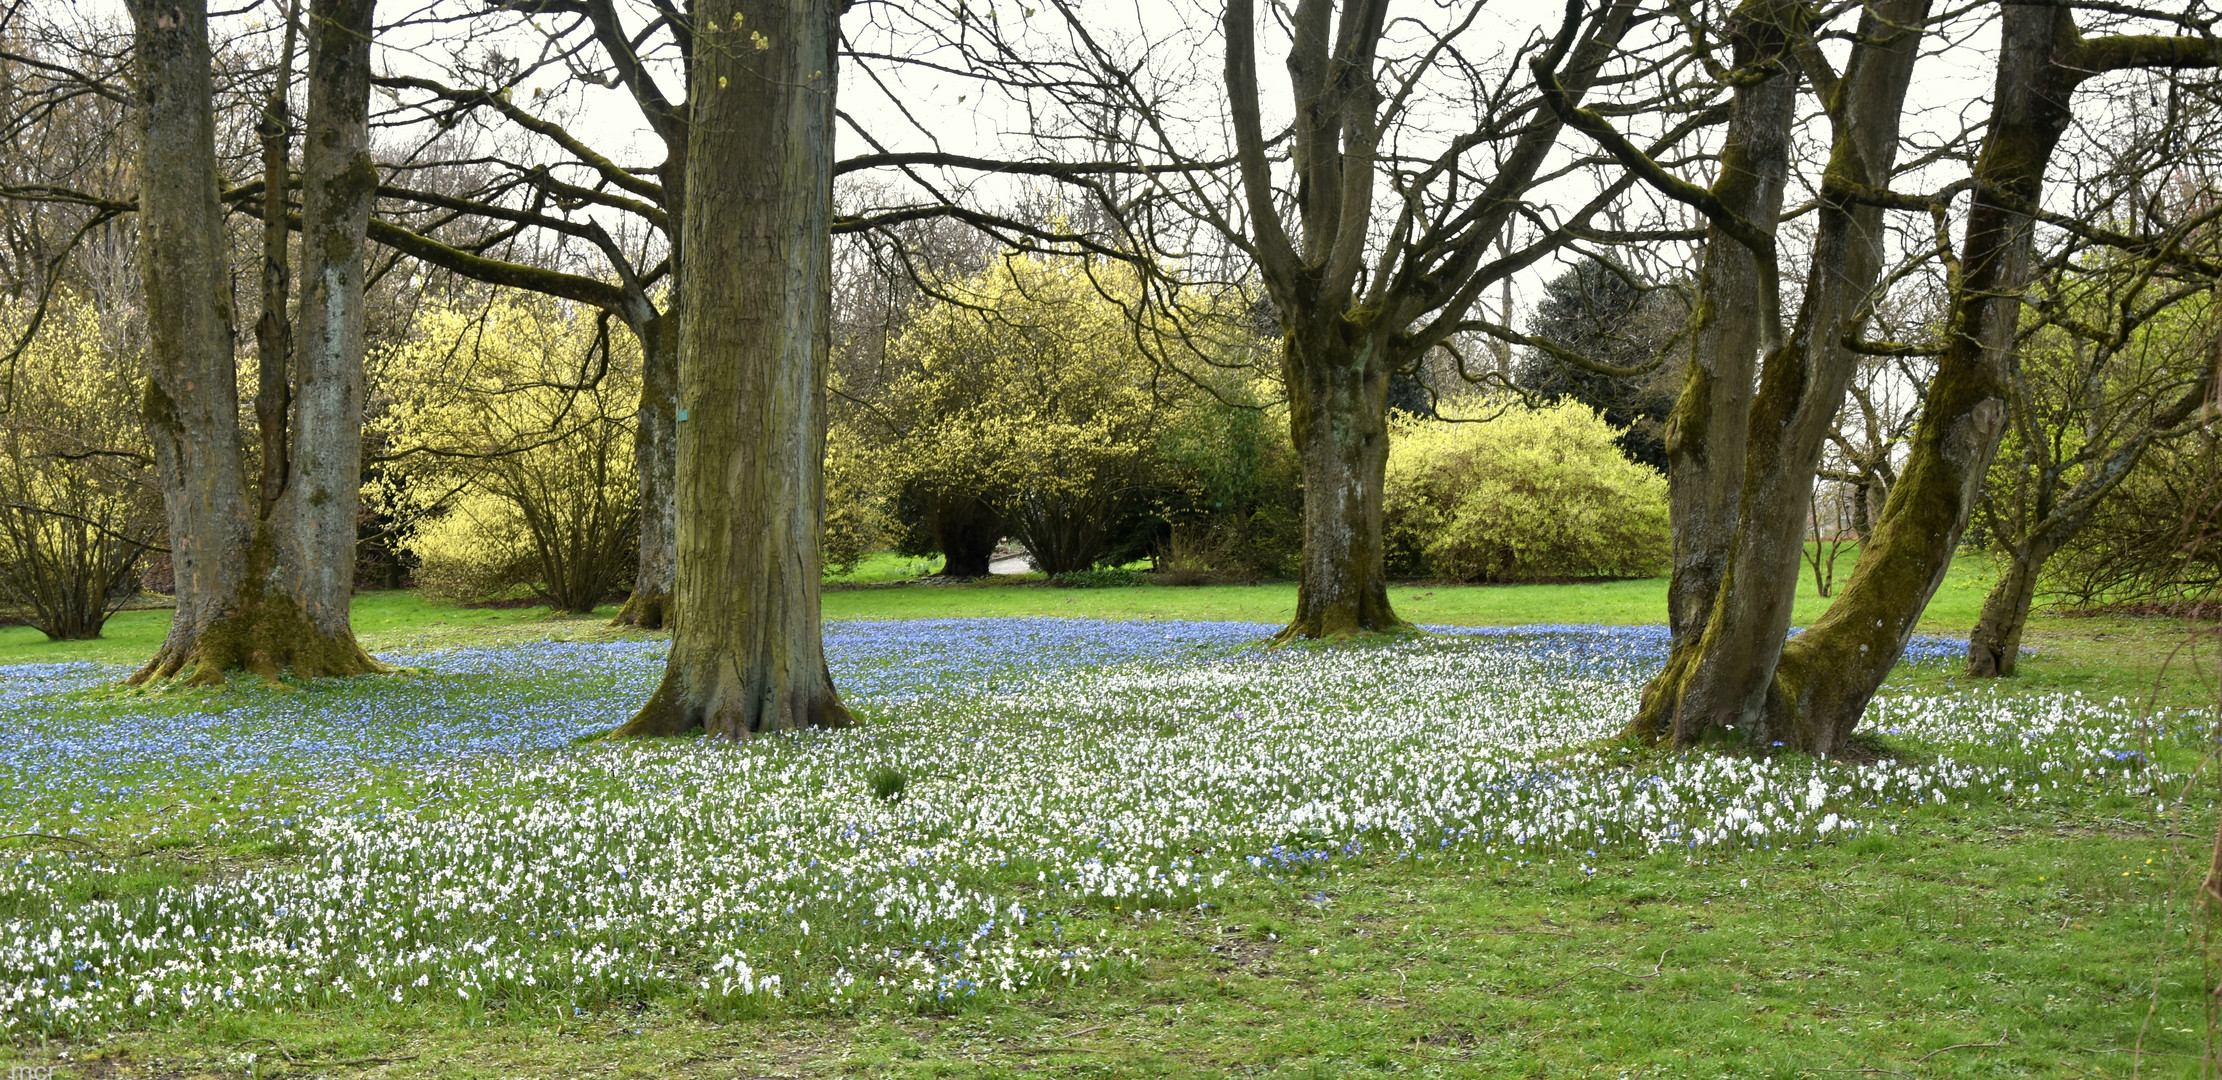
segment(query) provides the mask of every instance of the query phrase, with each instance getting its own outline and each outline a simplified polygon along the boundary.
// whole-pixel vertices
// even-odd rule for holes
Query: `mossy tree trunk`
[[[689,415],[678,435],[677,624],[664,681],[620,736],[672,735],[695,728],[731,738],[807,726],[839,726],[851,718],[835,694],[823,655],[819,602],[830,299],[833,122],[838,9],[833,0],[709,0],[698,7],[687,179],[691,211],[684,236],[690,270],[681,281],[682,355],[679,402]]]
[[[1860,335],[1883,266],[1885,233],[1882,207],[1859,196],[1886,186],[1895,164],[1900,124],[1930,0],[1889,0],[1866,13],[1847,70],[1825,99],[1834,133],[1801,307],[1787,337],[1771,331],[1756,395],[1750,399],[1741,452],[1744,458],[1726,563],[1701,634],[1692,646],[1677,642],[1685,664],[1662,675],[1648,690],[1638,730],[1669,732],[1677,745],[1721,735],[1754,744],[1826,752],[1830,747],[1802,744],[1798,732],[1778,730],[1760,721],[1791,618],[1817,467],[1860,357],[1846,344]],[[1797,10],[1773,12],[1784,45],[1807,35]]]
[[[1666,429],[1673,560],[1669,586],[1670,654],[1667,669],[1648,687],[1630,731],[1643,739],[1675,738],[1683,688],[1699,660],[1701,638],[1727,574],[1744,479],[1748,416],[1760,354],[1780,334],[1773,297],[1776,286],[1770,254],[1736,238],[1724,223],[1709,227],[1693,322],[1691,363]],[[1740,69],[1765,73],[1734,90],[1718,176],[1710,192],[1724,210],[1772,236],[1784,197],[1798,77],[1788,65],[1788,40],[1767,6],[1753,1],[1740,8],[1729,29],[1735,63]]]
[[[676,564],[676,516],[675,495],[677,442],[676,406],[679,370],[680,319],[675,315],[659,313],[635,329],[643,352],[643,376],[635,427],[635,461],[639,497],[638,560],[631,595],[612,623],[644,629],[663,629],[675,623],[672,596]]]
[[[368,62],[372,0],[321,0],[310,8],[309,112],[303,164],[304,301],[292,344],[284,468],[276,498],[248,501],[240,436],[228,259],[217,208],[205,5],[152,0],[133,4],[142,82],[142,177],[207,176],[208,187],[162,182],[142,184],[142,226],[146,247],[151,371],[146,401],[178,572],[178,610],[168,637],[134,682],[189,674],[195,683],[219,683],[232,670],[317,677],[385,670],[355,642],[347,616],[355,561],[362,396],[362,241],[377,177],[367,154]]]
[[[1787,733],[1793,746],[1825,751],[1844,742],[1905,646],[1952,558],[2005,427],[2010,374],[2033,243],[2032,207],[2039,205],[2050,156],[2072,120],[2071,99],[2082,81],[2101,72],[2134,67],[2210,67],[2222,61],[2222,44],[2206,38],[2147,36],[2083,38],[2068,6],[2010,5],[2004,7],[1992,112],[1980,155],[1947,323],[1947,343],[1927,392],[1907,458],[1872,539],[1841,594],[1813,627],[1786,646],[1765,703],[1763,722],[1769,730]]]
[[[2007,566],[1986,598],[1977,621],[1970,634],[1966,674],[1973,678],[2013,676],[2017,665],[2019,645],[2025,628],[2044,563],[2056,549],[2056,544],[2043,543],[2019,547],[2007,554]]]
[[[302,151],[302,295],[296,327],[288,480],[272,515],[283,591],[297,607],[308,638],[270,642],[271,648],[291,651],[291,667],[302,676],[348,675],[384,670],[355,642],[349,612],[355,570],[365,378],[365,234],[379,177],[369,152],[370,46],[375,0],[311,0],[308,12],[308,99]]]
[[[135,682],[176,672],[204,631],[229,615],[248,577],[246,554],[254,516],[248,507],[237,410],[233,300],[214,146],[213,79],[205,0],[132,0],[140,175],[164,180],[143,185],[140,204],[141,267],[146,298],[149,372],[142,407],[163,494],[175,576],[176,609],[168,637]]]
[[[1388,443],[1386,404],[1389,375],[1385,347],[1367,328],[1331,315],[1321,327],[1291,328],[1284,339],[1283,374],[1289,393],[1290,423],[1303,483],[1303,535],[1296,614],[1279,639],[1343,637],[1362,632],[1390,630],[1409,625],[1395,615],[1388,598],[1383,529],[1383,498]]]

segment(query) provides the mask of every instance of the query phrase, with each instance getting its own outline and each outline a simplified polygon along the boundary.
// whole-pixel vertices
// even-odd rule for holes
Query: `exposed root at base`
[[[674,614],[669,594],[636,590],[628,598],[625,604],[612,620],[610,625],[646,630],[668,629]]]

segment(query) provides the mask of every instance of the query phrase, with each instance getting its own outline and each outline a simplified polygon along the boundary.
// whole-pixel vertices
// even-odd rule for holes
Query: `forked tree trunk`
[[[1860,336],[1883,263],[1884,223],[1881,207],[1854,199],[1856,190],[1885,187],[1895,165],[1900,124],[1929,0],[1885,0],[1862,20],[1860,40],[1831,104],[1834,135],[1806,288],[1793,333],[1766,356],[1758,392],[1750,403],[1743,475],[1728,562],[1692,664],[1679,683],[1661,680],[1646,701],[1658,709],[1678,697],[1670,727],[1676,744],[1688,744],[1717,732],[1760,746],[1826,751],[1799,743],[1799,735],[1758,722],[1789,627],[1805,546],[1807,516],[1820,457],[1860,358],[1845,343]]]
[[[1683,689],[1699,661],[1701,639],[1728,570],[1744,478],[1749,413],[1758,359],[1768,342],[1779,335],[1774,304],[1760,302],[1768,283],[1762,257],[1717,223],[1709,228],[1685,385],[1666,426],[1673,561],[1669,587],[1670,654],[1667,668],[1649,685],[1630,731],[1635,738],[1681,740],[1675,729]],[[1770,5],[1752,0],[1740,8],[1730,30],[1737,67],[1751,71],[1769,63],[1768,76],[1739,86],[1734,93],[1719,176],[1711,191],[1722,207],[1771,235],[1783,201],[1798,79],[1788,67],[1787,41]]]
[[[150,258],[147,278],[154,349],[147,402],[179,571],[179,607],[167,640],[134,682],[190,673],[195,683],[219,683],[232,670],[317,677],[384,671],[355,641],[349,624],[360,482],[363,238],[377,177],[367,154],[368,58],[372,0],[322,0],[311,7],[310,104],[303,164],[304,300],[292,349],[294,382],[283,488],[265,519],[246,500],[239,435],[226,251],[219,232],[213,244],[177,243],[164,227],[189,211],[164,205],[185,199],[167,183],[143,184],[143,216]],[[209,92],[205,7],[166,3],[134,5],[142,43],[172,35],[191,22],[199,53],[182,44],[163,54],[174,71],[145,70],[145,177],[214,176],[213,128],[171,130],[159,96],[179,82],[198,81],[198,89],[175,87],[205,103]],[[220,339],[214,323],[193,318],[193,310],[218,297],[224,301]],[[223,283],[198,282],[193,296],[170,296],[169,289],[197,274]],[[195,325],[165,348],[163,322]]]
[[[1978,620],[1970,635],[1967,674],[1971,677],[2001,677],[2014,675],[2017,663],[2019,644],[2026,625],[2043,564],[2053,552],[2033,548],[2009,552],[2008,566],[1986,598]]]
[[[2080,40],[2067,7],[2008,5],[2004,10],[1996,87],[1961,255],[1963,277],[1952,299],[1945,353],[1941,356],[1903,467],[1872,541],[1837,600],[1815,625],[1786,647],[1765,707],[1769,728],[1795,733],[1798,744],[1825,752],[1848,739],[1873,694],[1893,667],[1948,567],[2005,425],[2008,374],[2033,240],[2032,221],[2019,208],[2038,204],[2050,155],[2071,119],[2070,98],[2086,71],[2060,63],[2060,55]]]
[[[676,620],[672,597],[676,561],[675,544],[676,403],[679,360],[680,320],[671,314],[659,315],[635,331],[643,349],[643,379],[635,426],[635,463],[639,487],[639,552],[632,593],[612,623],[650,630],[671,627]]]
[[[232,294],[214,148],[213,81],[205,0],[132,0],[140,175],[164,180],[143,184],[140,198],[141,260],[147,310],[149,374],[141,406],[156,460],[171,543],[176,608],[166,641],[133,682],[176,672],[203,632],[227,616],[247,577],[246,552],[252,514],[248,506],[238,424]]]
[[[690,209],[683,239],[690,269],[681,282],[682,354],[679,406],[689,411],[678,437],[677,602],[681,613],[662,685],[620,736],[672,735],[697,727],[727,737],[849,722],[824,662],[819,600],[830,300],[830,234],[837,8],[834,0],[708,0],[698,7],[687,181]]]
[[[1355,326],[1339,315],[1330,315],[1326,330],[1291,329],[1284,344],[1283,370],[1288,386],[1291,430],[1304,483],[1303,539],[1296,615],[1275,640],[1343,637],[1362,632],[1392,630],[1408,626],[1391,608],[1387,590],[1382,504],[1388,443],[1385,411],[1388,377],[1382,344],[1364,327]]]

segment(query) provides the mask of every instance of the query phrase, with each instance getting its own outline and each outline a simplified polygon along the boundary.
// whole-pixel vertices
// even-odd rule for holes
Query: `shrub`
[[[22,610],[42,633],[52,640],[97,639],[108,616],[138,592],[137,568],[143,554],[160,542],[163,516],[151,480],[152,455],[131,403],[138,395],[137,360],[110,347],[98,312],[79,299],[55,297],[38,332],[6,374],[0,414],[0,598]],[[31,312],[15,307],[0,310],[0,339],[15,340]]]
[[[1120,568],[1105,567],[1093,569],[1060,573],[1050,578],[1050,584],[1057,587],[1078,588],[1103,588],[1137,586],[1145,583],[1145,575],[1139,571]]]
[[[431,307],[421,314],[412,341],[383,355],[380,386],[390,400],[373,427],[394,449],[375,495],[407,522],[405,545],[419,561],[418,582],[432,595],[474,600],[522,584],[560,611],[587,613],[624,582],[636,565],[638,512],[632,424],[639,388],[639,359],[629,336],[605,333],[589,315],[543,298],[498,294],[481,309]]]
[[[414,582],[427,597],[466,602],[497,596],[520,586],[530,587],[536,575],[528,531],[515,506],[505,500],[474,490],[450,498],[436,513],[419,515],[405,533],[405,546],[419,560]]]
[[[2183,439],[2155,446],[2097,505],[2087,525],[2073,534],[2047,566],[2041,587],[2073,607],[2196,617],[2211,613],[2222,598],[2222,430],[2200,430]]]
[[[976,278],[947,285],[948,293],[965,301],[926,307],[888,347],[889,362],[901,372],[881,389],[876,407],[858,418],[881,429],[855,439],[880,445],[878,475],[886,493],[907,493],[919,507],[982,504],[1024,545],[1038,566],[1051,575],[1090,568],[1112,551],[1127,520],[1147,506],[1148,488],[1157,471],[1156,444],[1174,406],[1158,385],[1158,366],[1141,346],[1119,299],[1139,289],[1130,270],[1041,261],[1013,254]],[[839,505],[859,503],[835,485]],[[898,501],[885,493],[881,506]]]
[[[1282,396],[1277,386],[1239,370],[1204,373],[1221,377],[1177,414],[1161,441],[1158,501],[1171,526],[1154,546],[1161,571],[1193,578],[1207,570],[1242,579],[1287,577],[1292,574],[1301,549],[1302,480],[1290,436],[1285,406],[1270,404]]]
[[[1664,477],[1651,468],[1626,460],[1616,442],[1618,433],[1586,406],[1573,402],[1532,410],[1484,398],[1444,403],[1443,416],[1494,416],[1470,423],[1411,418],[1393,422],[1384,505],[1385,529],[1392,572],[1480,582],[1534,581],[1572,578],[1652,576],[1666,569],[1671,551]]]

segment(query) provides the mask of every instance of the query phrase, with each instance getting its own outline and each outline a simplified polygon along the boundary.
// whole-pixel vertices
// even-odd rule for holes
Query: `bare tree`
[[[1860,190],[1885,188],[1896,169],[1901,117],[1929,7],[1928,0],[1882,2],[1861,10],[1845,72],[1837,74],[1816,46],[1817,15],[1798,3],[1746,0],[1728,22],[1730,64],[1712,66],[1714,81],[1734,88],[1718,177],[1709,189],[1681,180],[1628,142],[1602,115],[1559,103],[1571,121],[1662,194],[1699,210],[1710,223],[1687,381],[1669,425],[1670,495],[1676,550],[1669,600],[1674,646],[1666,670],[1652,682],[1630,731],[1639,737],[1688,744],[1716,736],[1828,752],[1834,736],[1755,724],[1790,619],[1816,468],[1858,358],[1854,348],[1886,261],[1881,206],[1858,198]],[[1789,176],[1800,79],[1820,88],[1830,133],[1830,172],[1820,192],[1802,303],[1792,323],[1782,320],[1781,209]],[[1693,20],[1699,56],[1710,61],[1710,48]]]
[[[2074,6],[2002,4],[1995,88],[1949,299],[1947,333],[1901,473],[1873,537],[1840,598],[1810,629],[1786,646],[1764,703],[1762,729],[1796,732],[1804,745],[1824,750],[1842,744],[1899,656],[1951,561],[2005,425],[2023,291],[2031,277],[2035,224],[2040,216],[2071,233],[2091,236],[2106,230],[2042,211],[2046,171],[2062,136],[2076,120],[2072,101],[2084,82],[2106,73],[2211,68],[2222,63],[2222,41],[2184,21],[2185,34],[2124,31],[2085,36]],[[2093,4],[2104,18],[2146,22],[2163,17]],[[2151,252],[2162,245],[2120,235],[2110,240],[2124,250]],[[1934,211],[1934,202],[1906,203]]]
[[[1528,340],[1475,314],[1490,289],[1572,241],[1620,187],[1558,213],[1529,201],[1537,186],[1582,172],[1586,162],[1553,159],[1563,121],[1526,78],[1542,72],[1561,95],[1577,101],[1601,78],[1633,84],[1654,71],[1644,60],[1605,76],[1638,13],[1632,1],[1573,7],[1559,33],[1531,39],[1501,68],[1476,52],[1478,5],[1447,5],[1429,19],[1392,20],[1385,0],[1306,0],[1263,21],[1286,31],[1289,130],[1270,135],[1259,69],[1261,11],[1249,0],[1230,0],[1193,44],[1223,41],[1224,135],[1183,115],[1178,75],[1147,76],[1147,56],[1130,57],[1070,4],[1057,5],[1074,54],[1019,74],[1059,101],[1086,137],[1140,159],[1139,178],[1099,204],[1137,250],[1182,250],[1180,221],[1198,222],[1251,268],[1277,313],[1282,342],[1279,364],[1303,478],[1304,516],[1297,613],[1281,637],[1331,637],[1404,626],[1388,602],[1381,518],[1390,383],[1417,372],[1429,356],[1480,332]],[[1668,111],[1661,143],[1671,144],[1703,122]],[[1005,47],[987,61],[1002,70],[1021,68],[1016,47]],[[1506,251],[1504,237],[1517,222],[1531,242]],[[1444,114],[1458,117],[1446,131],[1435,124]]]

